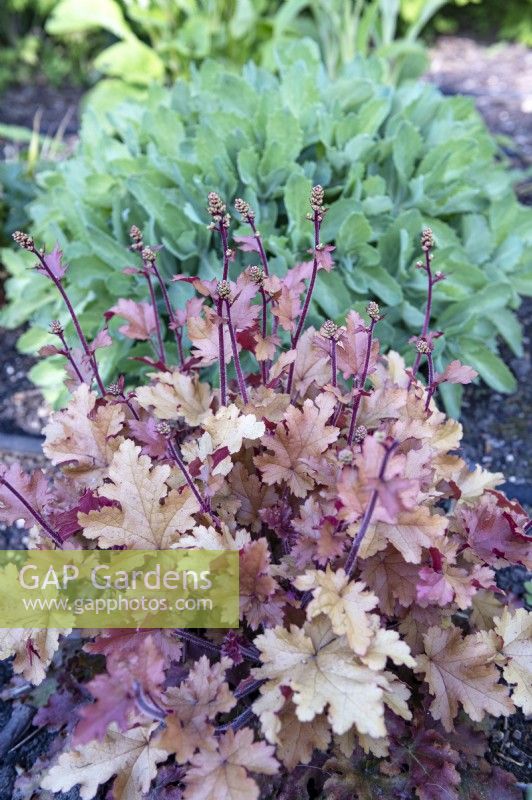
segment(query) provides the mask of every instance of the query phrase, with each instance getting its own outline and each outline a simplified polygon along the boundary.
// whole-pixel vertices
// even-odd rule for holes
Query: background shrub
[[[389,65],[375,57],[355,60],[334,80],[327,76],[314,43],[306,41],[285,47],[278,55],[278,76],[249,64],[239,77],[207,61],[189,82],[178,81],[172,89],[153,88],[146,102],[127,102],[112,114],[104,130],[91,112],[85,115],[77,155],[40,176],[41,194],[31,207],[32,229],[50,246],[58,239],[70,264],[70,291],[88,332],[96,331],[103,313],[118,296],[135,296],[130,277],[122,275],[128,228],[135,223],[148,232],[147,239],[165,245],[161,262],[167,275],[179,272],[212,277],[215,273],[204,199],[214,185],[227,197],[242,196],[257,209],[257,219],[275,271],[284,272],[296,251],[304,260],[312,239],[304,217],[310,184],[322,183],[330,209],[322,238],[335,243],[340,270],[321,279],[316,294],[321,313],[335,320],[370,294],[387,307],[380,338],[402,350],[420,324],[424,282],[415,267],[414,241],[421,226],[432,226],[438,246],[435,265],[448,275],[435,301],[433,327],[445,329],[435,359],[459,357],[471,363],[494,389],[508,392],[516,388],[512,374],[495,353],[500,333],[516,353],[521,352],[521,328],[513,312],[522,294],[531,292],[532,213],[518,203],[513,193],[511,176],[497,160],[497,147],[468,98],[444,98],[434,87],[413,81],[392,86]],[[59,315],[58,301],[18,253],[5,258],[12,275],[7,291],[14,302],[2,314],[1,323],[13,327],[32,317],[35,326],[22,337],[21,348],[31,352],[47,341],[46,326]],[[139,362],[124,360],[127,344],[122,342],[106,351],[103,372],[111,374],[118,359],[126,371],[139,372]],[[57,385],[56,375],[41,363],[32,375],[39,384]],[[459,396],[446,393],[447,407],[456,413]]]

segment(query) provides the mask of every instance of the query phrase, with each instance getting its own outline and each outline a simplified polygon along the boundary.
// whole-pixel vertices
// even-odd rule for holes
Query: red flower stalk
[[[311,192],[310,202],[313,213],[309,214],[307,218],[313,222],[314,230],[314,237],[313,260],[312,272],[303,307],[295,333],[292,339],[292,348],[296,348],[304,328],[305,321],[307,316],[314,289],[319,264],[318,255],[318,248],[320,244],[320,230],[327,208],[323,205],[324,195],[323,189],[320,185],[316,185]],[[290,368],[287,385],[287,394],[291,394],[293,380],[295,368],[294,362]]]
[[[368,337],[364,363],[357,394],[353,402],[352,412],[347,442],[350,447],[352,445],[356,428],[357,417],[362,396],[362,392],[364,389],[367,378],[373,341],[373,333],[376,325],[380,318],[380,309],[377,303],[371,301],[367,306],[366,310],[371,319],[369,328],[367,329]]]
[[[349,578],[352,574],[354,569],[361,544],[368,529],[374,512],[378,497],[378,489],[374,489],[361,521],[359,531],[354,539],[347,559],[344,567],[345,573]],[[396,440],[385,445],[385,451],[379,473],[378,478],[380,481],[384,480],[385,473],[387,465],[392,454],[399,444]]]
[[[49,257],[52,262],[52,257],[56,255],[57,264],[55,269],[49,264],[45,256],[44,251],[39,251],[35,246],[33,239],[29,236],[17,230],[13,235],[14,241],[23,248],[34,254],[38,259],[41,265],[38,271],[46,276],[53,282],[60,294],[66,306],[71,318],[81,345],[91,366],[97,385],[102,396],[105,395],[105,388],[102,380],[100,376],[95,356],[91,351],[81,327],[75,311],[71,303],[67,293],[62,283],[62,278],[65,273],[65,269],[61,264],[60,260],[61,254],[58,249]]]
[[[162,364],[166,364],[166,355],[162,333],[161,323],[156,298],[151,276],[155,263],[155,252],[150,248],[147,247],[142,250],[143,273],[147,281],[152,306],[154,314],[157,340],[158,356]]]
[[[230,308],[232,303],[230,284],[226,281],[220,281],[217,288],[219,298],[221,298],[225,306],[227,317],[227,323],[230,336],[232,350],[236,373],[240,391],[244,403],[248,404],[248,396],[245,381],[241,367],[235,330],[232,321]]]
[[[210,192],[208,196],[208,211],[213,221],[210,223],[209,228],[218,232],[221,238],[223,255],[223,271],[222,280],[227,282],[229,267],[229,256],[227,236],[227,231],[230,221],[230,216],[226,212],[226,206],[215,192]],[[220,388],[220,401],[222,406],[227,406],[227,381],[225,357],[224,329],[222,320],[223,316],[223,299],[219,297],[217,301],[217,314],[219,318],[218,337]]]
[[[64,330],[59,321],[54,320],[50,325],[50,332],[58,337],[63,347],[63,351],[65,356],[71,365],[74,372],[81,384],[85,382],[77,364],[73,356],[71,348],[67,344],[64,334]]]
[[[30,503],[10,482],[0,475],[0,484],[5,486],[28,511],[53,541],[61,548],[63,544],[61,537],[58,532],[53,529],[46,521],[44,518]]]
[[[423,324],[420,338],[426,338],[429,332],[433,295],[433,289],[434,285],[445,278],[442,272],[438,272],[433,275],[431,267],[433,256],[434,242],[432,230],[429,227],[423,230],[421,237],[421,246],[424,253],[425,263],[418,261],[416,267],[425,271],[427,276],[427,300]],[[409,383],[409,387],[415,379],[420,365],[422,354],[418,351],[412,368],[412,372]]]
[[[265,276],[269,277],[269,267],[260,232],[257,230],[255,220],[255,213],[248,203],[240,198],[237,198],[234,204],[236,209],[250,226],[252,230],[257,246]]]

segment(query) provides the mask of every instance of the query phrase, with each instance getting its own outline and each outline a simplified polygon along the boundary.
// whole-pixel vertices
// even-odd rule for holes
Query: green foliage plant
[[[375,57],[355,59],[332,80],[323,67],[315,43],[307,40],[284,48],[277,55],[277,75],[249,63],[240,76],[208,61],[188,81],[178,81],[172,89],[153,88],[145,102],[127,102],[110,116],[106,130],[90,112],[84,118],[76,156],[40,175],[40,196],[31,206],[32,228],[48,248],[60,243],[71,266],[67,279],[69,292],[84,329],[92,336],[103,314],[121,296],[137,300],[144,296],[145,282],[140,276],[136,284],[123,272],[130,225],[142,227],[147,243],[161,243],[160,268],[164,278],[180,273],[211,279],[216,273],[205,198],[215,185],[227,196],[241,197],[255,209],[255,226],[273,274],[284,274],[297,252],[304,261],[314,242],[304,219],[310,186],[322,184],[329,212],[324,223],[323,240],[335,245],[336,272],[318,274],[309,319],[324,315],[337,322],[349,307],[359,308],[369,292],[381,303],[385,317],[380,324],[380,340],[406,352],[410,336],[422,327],[426,282],[412,246],[417,230],[431,226],[438,249],[438,268],[446,275],[431,308],[431,329],[446,331],[434,344],[434,368],[440,370],[444,359],[464,358],[494,390],[512,392],[516,381],[496,350],[500,334],[517,355],[522,351],[522,330],[514,312],[523,294],[531,294],[532,213],[515,199],[511,175],[499,161],[497,147],[470,101],[464,97],[444,98],[435,87],[410,80],[393,86],[388,62]],[[31,319],[33,324],[19,342],[23,351],[36,352],[46,341],[49,318],[63,321],[54,289],[28,271],[27,255],[9,251],[5,259],[12,277],[6,284],[11,303],[2,313],[0,324],[17,326]],[[145,353],[145,346],[121,341],[106,349],[100,366],[105,380],[120,361],[122,372],[139,373]],[[58,366],[45,362],[35,367],[32,378],[55,398]],[[257,238],[244,218],[236,238],[251,264],[256,258]],[[461,391],[445,385],[441,390],[449,411],[458,414]],[[190,288],[180,282],[171,286],[171,301],[177,306]],[[162,330],[170,343],[174,333]]]

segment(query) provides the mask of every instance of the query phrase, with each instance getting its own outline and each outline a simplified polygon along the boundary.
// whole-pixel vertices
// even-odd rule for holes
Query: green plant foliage
[[[33,79],[36,75],[54,85],[59,85],[63,82],[80,84],[86,82],[85,68],[90,57],[102,47],[102,37],[100,31],[88,41],[81,37],[74,37],[67,42],[47,36],[43,28],[50,17],[58,0],[3,0],[0,4],[0,90],[10,84],[25,83]]]
[[[215,186],[228,201],[242,195],[257,211],[257,221],[274,270],[283,274],[297,252],[306,260],[312,232],[303,217],[311,184],[323,184],[330,209],[323,227],[323,241],[334,241],[340,269],[320,279],[316,294],[320,314],[339,320],[347,309],[372,297],[388,308],[379,333],[384,343],[406,351],[409,335],[419,332],[426,286],[414,263],[418,231],[425,226],[432,226],[437,244],[434,267],[447,275],[435,297],[433,329],[444,328],[446,336],[437,340],[436,367],[445,359],[461,358],[475,367],[486,382],[499,391],[513,392],[516,381],[497,353],[497,339],[502,334],[516,354],[521,352],[522,331],[513,311],[532,287],[532,212],[516,202],[509,173],[496,159],[497,146],[467,98],[444,98],[434,87],[412,81],[393,87],[386,61],[357,58],[334,80],[327,76],[314,43],[305,41],[284,48],[278,55],[279,77],[249,64],[241,76],[224,71],[215,62],[206,62],[189,83],[180,80],[171,90],[153,88],[146,103],[128,102],[114,112],[105,131],[90,112],[85,115],[78,152],[73,158],[40,175],[41,193],[31,208],[32,232],[50,246],[59,240],[70,263],[69,291],[89,335],[97,330],[103,314],[120,295],[144,299],[145,286],[139,283],[136,295],[130,276],[123,275],[129,226],[134,223],[144,230],[146,242],[164,244],[161,263],[167,277],[179,272],[213,278],[219,268],[207,226],[206,195]],[[49,320],[60,316],[58,301],[41,278],[26,271],[23,255],[10,256],[7,288],[11,302],[0,321],[13,327],[32,317],[33,327],[22,337],[21,348],[32,352],[46,341]],[[125,359],[124,343],[120,350],[106,349],[102,371],[112,375],[119,358],[122,371],[140,371],[138,362]],[[447,407],[457,413],[460,397],[446,393]],[[50,383],[40,364],[39,382]],[[173,287],[175,301],[186,288]],[[256,254],[238,255],[253,264]],[[243,225],[237,233],[249,233]]]
[[[173,79],[189,72],[191,66],[211,57],[241,65],[251,59],[270,69],[274,66],[274,53],[277,48],[306,36],[312,37],[320,47],[323,60],[332,75],[341,64],[351,61],[355,54],[366,54],[370,49],[393,50],[402,63],[406,55],[411,61],[409,68],[419,70],[425,62],[423,50],[416,42],[416,37],[424,26],[447,0],[431,0],[420,9],[409,9],[409,25],[401,27],[402,3],[398,0],[236,0],[193,0],[177,3],[173,0],[93,0],[89,3],[81,3],[77,0],[57,0],[46,26],[47,33],[66,42],[81,35],[93,37],[96,32],[105,32],[115,38],[97,56],[93,66],[107,79],[118,79],[128,84],[144,86],[155,80]]]

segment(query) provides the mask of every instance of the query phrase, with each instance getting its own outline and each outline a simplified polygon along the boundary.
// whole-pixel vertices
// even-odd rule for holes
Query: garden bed
[[[485,50],[468,40],[445,39],[435,49],[430,77],[447,92],[464,92],[475,96],[479,107],[494,131],[512,136],[516,146],[506,148],[515,166],[520,168],[532,165],[532,99],[529,107],[524,75],[529,75],[528,86],[532,85],[532,54],[513,48],[498,52],[496,61],[485,54]],[[511,397],[494,392],[485,386],[473,386],[466,389],[463,410],[464,452],[471,464],[480,463],[492,471],[505,471],[506,477],[505,492],[531,509],[532,503],[532,474],[526,434],[532,401],[532,385],[529,355],[519,359],[503,348],[504,357],[518,379],[520,389]],[[10,459],[16,450],[27,467],[39,463],[39,436],[46,414],[41,398],[26,377],[33,360],[16,352],[15,342],[19,332],[3,332],[3,354],[0,388],[0,457]],[[54,748],[55,733],[31,728],[31,717],[28,711],[17,720],[12,712],[12,695],[8,693],[0,703],[0,726],[11,722],[0,739],[0,798],[12,797],[16,765],[28,775],[28,788],[31,783],[31,769],[38,757]],[[522,715],[518,714],[498,723],[491,738],[491,760],[514,774],[522,784],[532,781],[532,756],[530,734]],[[22,546],[22,529],[13,526],[0,531],[0,546],[5,547]],[[532,323],[532,302],[526,301],[518,315],[526,330],[525,349],[529,347],[530,327]],[[0,688],[12,687],[10,667],[0,663]],[[523,180],[520,189],[522,200],[532,203],[530,184]],[[60,798],[74,800],[80,795],[75,788]],[[12,116],[9,121],[28,125],[28,119],[21,115],[16,119]],[[104,798],[107,790],[102,787],[96,797]],[[22,681],[17,681],[22,697],[25,690]],[[519,588],[510,582],[509,588],[519,593]],[[30,104],[27,100],[27,114],[31,115]],[[65,118],[57,112],[55,121]],[[510,81],[516,88],[509,91]]]

